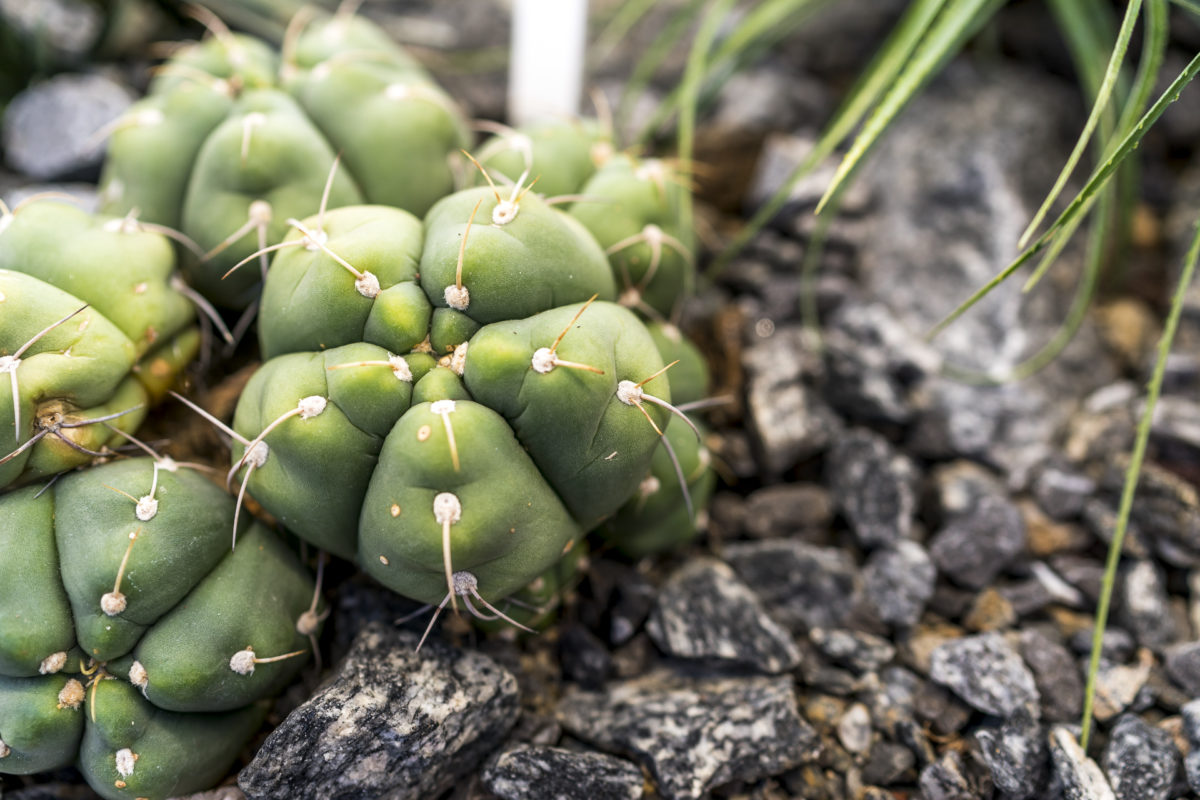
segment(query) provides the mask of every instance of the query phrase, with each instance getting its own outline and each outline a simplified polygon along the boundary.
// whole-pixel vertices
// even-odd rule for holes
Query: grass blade
[[[943,10],[918,46],[911,59],[869,119],[840,164],[831,183],[817,207],[817,213],[821,212],[831,196],[840,190],[900,112],[947,60],[957,53],[967,38],[997,10],[1002,3],[998,0],[951,0],[950,4]]]
[[[619,131],[625,128],[635,99],[642,93],[653,77],[655,73],[670,54],[674,47],[687,31],[705,0],[689,0],[664,26],[635,65],[628,80],[623,87],[615,116],[615,128]]]
[[[1146,401],[1139,423],[1133,450],[1126,474],[1112,541],[1110,545],[1094,626],[1082,722],[1081,746],[1086,749],[1090,735],[1099,663],[1107,620],[1123,543],[1127,528],[1152,425],[1154,412],[1160,395],[1168,356],[1183,311],[1187,289],[1191,283],[1200,254],[1200,219],[1198,219],[1196,232],[1189,247],[1185,262],[1158,347],[1158,354],[1152,376],[1148,386]]]
[[[1171,0],[1174,4],[1200,17],[1200,3],[1196,0]]]
[[[1034,243],[930,331],[926,338],[933,338],[967,311],[993,288],[1004,281],[1046,246],[1068,222],[1080,213],[1082,208],[1096,192],[1104,186],[1123,161],[1138,145],[1148,129],[1154,124],[1170,104],[1178,100],[1180,94],[1200,70],[1200,54],[1194,57],[1118,145],[1109,158],[1092,174],[1087,183],[1055,221]]]
[[[908,60],[913,50],[924,35],[946,0],[914,0],[873,59],[851,89],[811,152],[792,171],[778,190],[753,216],[707,270],[710,275],[718,275],[745,246],[784,206],[794,186],[834,151],[860,121],[892,82]]]
[[[1051,190],[1018,241],[1018,247],[1024,248],[1030,238],[1042,223],[1054,202],[1058,198],[1079,161],[1099,122],[1101,116],[1108,104],[1124,61],[1141,6],[1141,0],[1130,0],[1100,87],[1084,127],[1067,161],[1060,172]]]

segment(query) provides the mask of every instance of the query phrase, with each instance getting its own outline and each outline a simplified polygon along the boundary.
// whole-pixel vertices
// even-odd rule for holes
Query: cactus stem
[[[531,360],[532,368],[542,374],[548,373],[558,366],[586,370],[601,375],[605,374],[603,370],[586,364],[559,359],[556,354],[557,348],[567,333],[575,324],[587,309],[597,298],[599,294],[594,294],[582,306],[559,334],[549,348],[541,348],[534,352]]]
[[[639,389],[643,386],[666,372],[672,367],[680,361],[678,359],[666,365],[646,378],[635,384]]]
[[[19,444],[21,435],[20,424],[20,400],[17,373],[17,369],[21,362],[21,356],[42,338],[49,333],[86,309],[89,305],[86,304],[46,327],[29,339],[13,355],[0,356],[0,375],[6,372],[10,374],[14,410],[14,433],[15,439]],[[9,216],[15,215],[15,209]]]
[[[268,425],[252,440],[246,443],[244,453],[227,473],[226,484],[228,488],[237,472],[249,462],[251,466],[242,482],[242,489],[239,493],[239,508],[250,473],[254,468],[263,466],[270,454],[264,439],[276,428],[286,420],[299,415],[303,421],[321,414],[327,406],[329,400],[318,395],[301,398],[296,406],[278,417]],[[236,523],[237,511],[235,511],[234,544],[236,544]]]
[[[256,656],[252,647],[248,646],[244,650],[236,652],[231,658],[229,664],[230,669],[240,675],[251,675],[255,670],[256,665],[260,664],[277,662],[305,654],[306,650],[300,650],[272,657],[262,658]]]
[[[652,395],[647,394],[643,394],[642,399],[646,400],[666,409],[684,421],[693,431],[698,441],[702,438],[699,430],[686,414],[678,408],[670,403]]]
[[[120,564],[112,592],[104,594],[101,598],[100,603],[101,608],[106,615],[112,617],[121,613],[127,608],[127,597],[119,591],[133,546],[141,532],[143,528],[139,528],[129,534],[129,543]]]
[[[171,62],[154,67],[149,71],[152,76],[167,75],[175,75],[195,82],[232,99],[237,95],[241,88],[236,77],[226,80],[213,75],[201,69],[177,62]]]
[[[219,314],[209,301],[185,283],[179,274],[175,273],[171,276],[169,284],[172,289],[185,297],[211,321],[227,344],[233,344],[234,337]]]
[[[128,748],[124,748],[114,753],[115,764],[118,774],[123,778],[128,777],[133,774],[136,762],[140,756]]]
[[[450,590],[436,607],[433,615],[415,649],[418,654],[438,618],[447,605],[456,596],[462,597],[469,612],[478,619],[488,620],[499,618],[518,628],[530,633],[537,633],[534,630],[514,620],[486,601],[478,592],[478,581],[475,575],[468,571],[460,571],[452,573]],[[429,610],[428,605],[397,621],[397,625]],[[495,616],[483,614],[470,602],[472,597],[479,602]]]
[[[316,632],[321,622],[329,616],[331,609],[327,607],[322,613],[316,614],[321,594],[326,558],[325,552],[319,552],[318,557],[316,578],[312,602],[308,610],[301,614],[296,623],[297,632],[307,637],[313,653],[316,672],[319,676],[322,666],[321,657],[316,636]]]
[[[243,505],[246,489],[250,478],[257,465],[252,463],[246,471],[240,484],[236,500],[233,524],[231,546],[231,550],[235,550],[237,534],[240,517],[240,511]]]
[[[464,311],[468,308],[470,300],[469,292],[462,282],[462,276],[467,240],[476,215],[482,202],[482,197],[475,205],[462,235],[457,261],[454,286],[446,288],[444,294],[448,306],[460,311]]]
[[[39,664],[39,674],[45,675],[58,673],[66,666],[67,658],[67,653],[64,651],[59,651],[48,656]]]
[[[531,169],[533,160],[532,141],[529,136],[501,123],[488,120],[474,120],[472,125],[475,129],[493,134],[497,137],[484,146],[479,155],[480,161],[486,161],[499,152],[506,150],[513,150],[522,156],[526,169]]]
[[[567,194],[563,195],[558,195],[544,200],[546,205],[553,206],[566,203],[585,202],[600,202],[607,203],[613,201],[609,198],[580,194]]]
[[[0,738],[0,759],[8,757],[11,753],[11,748]]]
[[[199,259],[204,257],[204,251],[195,241],[181,232],[162,224],[143,222],[137,218],[140,212],[139,208],[132,208],[124,218],[115,218],[105,223],[103,227],[104,231],[126,234],[149,232],[165,236],[177,242],[183,246]]]
[[[341,0],[335,12],[335,17],[342,21],[357,14],[358,10],[361,5],[363,0]]]
[[[390,355],[388,360],[370,360],[344,363],[327,367],[327,371],[337,370],[347,368],[369,366],[389,367],[398,380],[411,383],[413,378],[411,368],[402,356]]]
[[[252,137],[254,128],[259,127],[266,122],[266,116],[260,112],[251,112],[244,117],[242,121],[242,137],[240,153],[240,165],[244,168],[247,164]]]
[[[50,430],[42,429],[23,444],[16,449],[0,459],[0,466],[15,458],[25,451],[34,446],[49,433]]]
[[[325,228],[323,226],[333,182],[340,164],[341,153],[339,152],[335,157],[331,165],[323,190],[317,217],[317,231],[323,233]]]
[[[79,708],[85,698],[85,690],[82,684],[76,679],[73,678],[68,680],[58,695],[57,700],[57,707],[59,710],[66,709],[74,710]]]
[[[461,520],[462,508],[461,503],[457,496],[448,492],[442,492],[435,496],[433,504],[433,509],[435,520],[442,525],[443,562],[449,597],[456,614],[457,606],[454,576],[451,559],[451,545],[450,532],[451,526]]]

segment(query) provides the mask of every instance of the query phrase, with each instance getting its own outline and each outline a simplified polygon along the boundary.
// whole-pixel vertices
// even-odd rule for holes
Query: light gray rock
[[[915,541],[898,541],[894,547],[882,547],[872,552],[863,566],[863,579],[866,596],[874,606],[881,621],[903,627],[911,627],[918,622],[935,590],[937,570],[924,547]]]
[[[827,481],[836,506],[840,508],[860,544],[867,548],[894,543],[909,536],[917,504],[916,497],[917,468],[909,458],[895,449],[880,435],[868,429],[858,428],[839,436],[827,458]]]
[[[118,117],[132,104],[134,97],[129,89],[104,76],[96,74],[75,75],[63,74],[24,90],[13,99],[4,114],[2,136],[7,165],[36,180],[51,180],[78,175],[98,167],[103,157],[102,141],[95,136],[103,127]]]
[[[898,118],[872,159],[866,178],[879,205],[861,249],[863,282],[868,296],[886,304],[902,324],[918,336],[930,330],[1018,255],[1017,240],[1047,191],[1047,177],[1060,167],[1066,151],[1060,133],[1070,102],[1059,87],[1012,69],[983,71],[961,63],[952,66]],[[941,458],[967,456],[1001,467],[1013,485],[1025,485],[1030,469],[1049,455],[1077,400],[1115,375],[1115,368],[1091,326],[1087,324],[1049,367],[1024,380],[995,386],[940,377],[928,382],[929,399],[916,423],[911,444],[920,455]],[[1078,248],[1069,248],[1034,294],[1022,294],[1020,277],[1003,283],[931,342],[934,348],[956,370],[1001,378],[1050,340],[1066,314],[1081,267]]]
[[[948,641],[938,646],[932,653],[930,675],[932,680],[950,689],[971,706],[986,713],[1006,718],[1022,709],[1028,710],[1035,718],[1040,715],[1039,704],[1040,699],[1033,675],[1017,653],[1002,635],[997,633],[986,633]]]
[[[1049,756],[1042,727],[1027,712],[1019,711],[998,727],[978,729],[974,734],[979,745],[982,758],[990,770],[993,783],[1005,800],[1026,800],[1043,796],[1049,769]]]
[[[603,693],[569,689],[559,704],[558,715],[565,729],[576,737],[611,752],[633,758],[648,770],[664,800],[698,800],[714,787],[737,780],[750,782],[794,768],[817,754],[817,733],[800,717],[790,677],[719,678],[698,680],[661,670],[627,682],[610,684]]]
[[[1049,737],[1050,750],[1054,773],[1061,787],[1064,800],[1116,800],[1114,793],[1099,766],[1083,751],[1071,730],[1064,726],[1057,726],[1051,730]]]
[[[800,663],[800,653],[790,633],[769,616],[762,602],[728,565],[715,559],[698,558],[690,561],[671,575],[660,591],[657,604],[647,623],[647,632],[663,652],[676,657],[748,666],[766,673],[777,673],[793,669]]]
[[[555,747],[525,745],[508,750],[493,758],[483,771],[482,780],[488,791],[504,800],[527,800],[534,797],[540,800],[637,800],[643,796],[644,782],[642,771],[633,763],[613,756],[590,752],[578,752]]]
[[[323,800],[334,797],[385,797],[389,800],[422,800],[439,795],[478,766],[501,742],[519,717],[517,683],[512,675],[482,654],[456,649],[437,640],[427,641],[419,654],[415,652],[418,635],[373,622],[362,629],[336,675],[314,697],[291,713],[265,742],[252,762],[239,773],[239,785],[251,800],[286,797],[295,800]]]

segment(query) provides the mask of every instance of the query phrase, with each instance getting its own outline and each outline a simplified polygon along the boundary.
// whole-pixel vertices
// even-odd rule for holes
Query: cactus
[[[6,422],[0,433],[0,487],[70,469],[102,454],[119,430],[132,432],[198,350],[199,337],[191,304],[173,281],[174,256],[168,239],[134,220],[91,215],[63,203],[42,201],[21,206],[0,216],[0,383],[0,419]]]
[[[214,484],[166,458],[121,460],[65,476],[46,489],[22,488],[0,497],[0,598],[6,622],[0,629],[0,773],[26,774],[77,764],[92,787],[105,798],[162,798],[207,788],[221,778],[266,713],[265,701],[299,671],[320,618],[312,581],[296,557],[269,531],[256,524],[241,532],[240,545],[230,552],[227,535],[235,513],[233,501]]]
[[[248,255],[282,240],[294,223],[324,208],[368,202],[400,207],[420,216],[452,188],[459,149],[468,143],[467,127],[456,107],[420,68],[372,23],[346,13],[317,18],[303,12],[294,19],[280,55],[258,40],[230,33],[214,16],[200,12],[214,35],[202,43],[185,46],[161,68],[147,95],[112,126],[102,184],[103,210],[121,215],[134,212],[144,220],[178,229],[200,245],[205,257],[185,262],[190,282],[219,305],[244,308],[254,300],[260,276],[243,269],[225,280],[221,278]],[[340,153],[347,169],[333,176],[334,153]]]

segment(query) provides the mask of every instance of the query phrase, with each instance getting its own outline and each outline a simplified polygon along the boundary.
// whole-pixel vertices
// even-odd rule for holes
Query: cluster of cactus
[[[28,487],[0,496],[0,609],[0,773],[27,774],[75,764],[104,798],[162,798],[207,788],[220,779],[265,716],[269,697],[292,679],[302,666],[321,617],[312,580],[298,559],[271,531],[256,523],[241,532],[242,545],[230,551],[226,535],[235,513],[233,500],[210,480],[167,459],[132,458],[66,475],[48,488]]]
[[[258,39],[232,33],[213,15],[203,15],[213,34],[207,41],[182,47],[161,67],[147,95],[112,125],[101,187],[102,211],[119,215],[135,213],[139,219],[179,230],[198,245],[204,257],[186,259],[184,268],[192,285],[220,306],[246,308],[257,295],[258,275],[248,270],[221,280],[231,267],[251,253],[283,238],[292,222],[315,213],[324,191],[330,208],[367,202],[399,207],[420,215],[453,187],[455,165],[469,133],[458,109],[425,72],[377,27],[349,13],[331,16],[297,15],[279,54]],[[346,168],[324,187],[336,154],[340,154]]]
[[[58,201],[40,200],[4,212],[0,219],[0,385],[0,454],[0,487],[56,474],[101,456],[111,441],[120,441],[119,431],[133,431],[197,352],[200,339],[191,302],[175,276],[175,257],[169,239],[131,218],[94,216]]]
[[[313,587],[294,555],[244,511],[247,494],[283,528],[323,550],[356,561],[382,584],[438,610],[461,605],[484,625],[540,626],[585,556],[592,529],[635,557],[689,540],[713,480],[700,428],[679,407],[700,402],[708,388],[703,360],[672,323],[694,279],[690,236],[679,211],[687,181],[675,164],[619,153],[600,121],[556,122],[518,131],[502,127],[471,156],[466,124],[450,100],[379,29],[351,14],[296,20],[280,54],[209,19],[210,39],[181,49],[160,69],[148,96],[112,127],[101,198],[109,216],[93,217],[56,202],[35,202],[0,217],[0,419],[13,421],[13,448],[0,461],[0,488],[20,486],[113,454],[135,429],[200,347],[193,303],[256,309],[262,365],[243,389],[230,427],[232,462],[224,481],[236,498],[168,459],[126,459],[0,495],[0,609],[22,623],[0,629],[0,772],[34,772],[75,762],[104,797],[163,797],[208,785],[226,769],[244,735],[261,721],[263,700],[295,674],[320,621]]]

